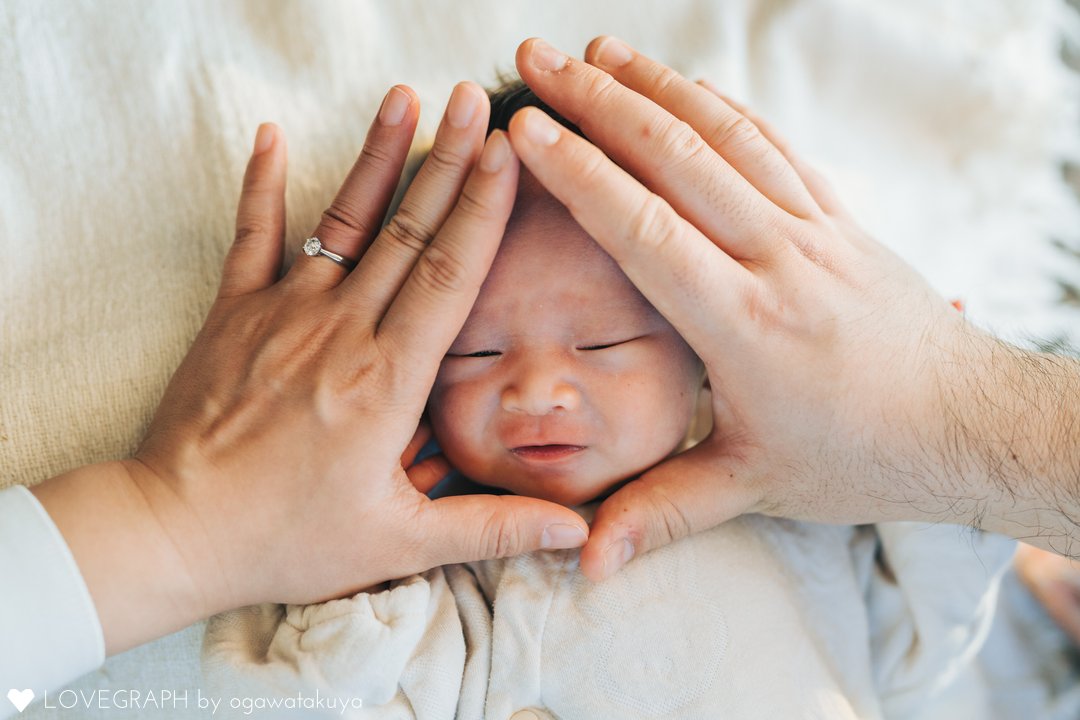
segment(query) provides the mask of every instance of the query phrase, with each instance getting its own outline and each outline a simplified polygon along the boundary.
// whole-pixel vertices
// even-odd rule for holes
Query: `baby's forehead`
[[[524,180],[516,199],[513,215],[509,221],[492,269],[514,275],[517,282],[532,285],[542,282],[550,282],[554,276],[589,277],[591,286],[600,285],[610,291],[638,294],[636,290],[614,260],[597,244],[573,218],[568,210],[535,181]]]
[[[557,311],[581,316],[607,312],[623,317],[656,313],[612,259],[573,219],[567,209],[530,178],[523,181],[512,216],[474,313],[485,317],[506,316],[514,310]]]
[[[509,220],[500,251],[502,255],[520,254],[534,261],[549,255],[553,261],[573,262],[579,265],[588,265],[593,268],[606,270],[605,275],[621,278],[625,277],[620,268],[573,218],[568,209],[553,196],[529,173],[523,169],[512,215]],[[518,262],[519,258],[513,256],[512,261]]]

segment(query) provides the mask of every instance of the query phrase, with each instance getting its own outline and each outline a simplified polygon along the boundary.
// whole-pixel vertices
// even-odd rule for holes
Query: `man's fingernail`
[[[616,572],[632,558],[634,554],[634,548],[628,539],[624,538],[610,544],[604,551],[603,575],[606,579]]]
[[[275,135],[274,130],[274,126],[270,123],[262,123],[258,128],[254,144],[253,153],[256,155],[269,150],[273,143]]]
[[[704,78],[701,78],[695,81],[698,85],[710,91],[715,95],[721,95],[721,92],[718,87],[709,80]]]
[[[503,131],[495,129],[489,137],[483,150],[479,163],[481,170],[488,173],[495,173],[504,167],[511,153],[511,147]]]
[[[579,526],[568,524],[557,523],[546,526],[542,534],[541,549],[566,549],[579,547],[585,544],[588,538],[585,532]]]
[[[527,108],[525,112],[524,127],[527,138],[535,144],[545,146],[553,145],[559,139],[560,131],[558,125],[544,112],[535,108]]]
[[[379,122],[385,126],[399,126],[404,119],[412,100],[409,94],[395,86],[391,88],[385,97],[378,114]]]
[[[466,83],[459,83],[454,89],[448,104],[446,113],[449,123],[454,127],[460,129],[468,127],[474,115],[479,102],[478,94],[472,90],[470,85]]]
[[[531,53],[531,60],[534,66],[540,70],[553,72],[561,70],[566,67],[569,62],[568,56],[553,47],[541,39],[538,39],[533,42]]]
[[[597,49],[597,59],[601,66],[609,68],[617,68],[626,65],[633,57],[633,53],[629,46],[617,38],[611,37],[606,37]]]

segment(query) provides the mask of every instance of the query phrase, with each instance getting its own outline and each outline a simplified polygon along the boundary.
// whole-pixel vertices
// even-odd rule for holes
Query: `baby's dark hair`
[[[537,107],[570,131],[584,138],[584,135],[578,127],[564,118],[544,102],[516,75],[500,74],[497,79],[499,83],[497,87],[487,90],[491,108],[487,132],[487,136],[496,129],[507,130],[510,120],[517,111],[526,107]],[[405,167],[397,190],[383,222],[387,222],[395,213],[406,191],[429,152],[430,146],[419,151],[412,151]]]
[[[570,131],[580,136],[585,137],[578,127],[563,117],[543,101],[516,75],[499,75],[499,86],[487,91],[491,107],[490,116],[487,131],[488,136],[495,129],[507,130],[510,120],[517,111],[526,107],[537,107]]]

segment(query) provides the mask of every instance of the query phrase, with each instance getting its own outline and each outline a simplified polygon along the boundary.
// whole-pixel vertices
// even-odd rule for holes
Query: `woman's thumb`
[[[570,509],[547,501],[511,495],[465,495],[442,498],[432,501],[423,515],[425,546],[420,553],[431,566],[512,556],[541,549],[564,549],[583,546],[588,538],[588,526],[580,516]]]

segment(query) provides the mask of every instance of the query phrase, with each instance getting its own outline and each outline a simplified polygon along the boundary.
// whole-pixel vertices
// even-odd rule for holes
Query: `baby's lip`
[[[521,459],[538,462],[555,462],[573,457],[585,450],[586,446],[567,444],[551,443],[549,444],[523,445],[511,448],[511,452]]]

